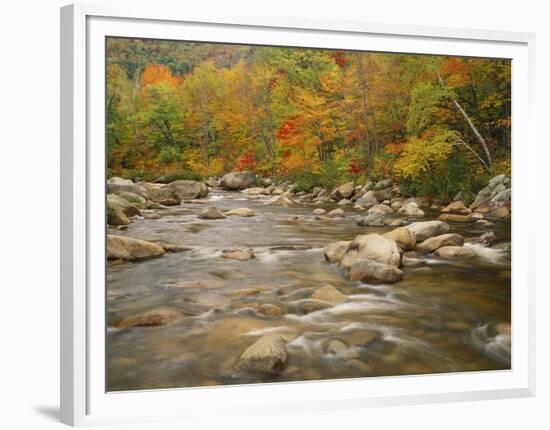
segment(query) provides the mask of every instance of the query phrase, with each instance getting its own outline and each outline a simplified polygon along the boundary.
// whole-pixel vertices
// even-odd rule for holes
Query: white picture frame
[[[280,411],[319,410],[533,396],[535,392],[535,237],[532,225],[528,220],[529,200],[534,201],[536,157],[534,123],[534,40],[534,34],[340,21],[317,21],[304,18],[287,18],[232,16],[189,16],[184,6],[118,9],[106,6],[72,5],[61,8],[61,248],[61,421],[72,426],[175,419],[205,416],[214,411],[218,414],[260,414]],[[508,371],[375,378],[192,388],[114,393],[105,393],[105,361],[104,298],[105,248],[104,85],[104,44],[106,35],[260,44],[493,57],[512,59],[513,164],[514,216],[512,230],[514,249],[512,261],[512,369]]]

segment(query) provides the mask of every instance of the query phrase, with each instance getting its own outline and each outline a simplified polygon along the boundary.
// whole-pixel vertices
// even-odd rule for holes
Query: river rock
[[[265,374],[276,374],[282,371],[287,365],[289,357],[286,348],[286,344],[283,338],[279,335],[265,335],[258,340],[238,356],[233,366],[235,371],[240,372],[245,372]]]
[[[108,208],[107,213],[107,224],[113,226],[129,225],[130,221],[126,215],[121,210]]]
[[[380,212],[375,212],[370,214],[369,214],[358,221],[357,224],[361,226],[374,226],[383,227],[385,224],[385,217],[384,213]]]
[[[485,246],[489,246],[495,243],[497,240],[495,233],[491,231],[487,231],[489,232],[484,233],[479,237],[479,241]]]
[[[327,302],[313,299],[303,299],[296,302],[296,306],[299,311],[304,314],[310,314],[310,313],[326,309],[332,307],[332,304]]]
[[[322,208],[317,208],[313,210],[313,214],[316,215],[322,215],[326,214],[326,210]]]
[[[283,195],[282,195],[275,197],[265,202],[265,204],[282,207],[288,207],[292,206],[293,202],[289,199]]]
[[[127,217],[131,217],[137,215],[142,215],[139,209],[121,196],[114,194],[107,194],[107,210],[118,210],[124,213]]]
[[[501,206],[490,213],[490,216],[494,218],[507,219],[511,218],[510,217],[510,213],[509,209],[505,206]]]
[[[374,233],[373,234],[361,235],[357,236],[349,246],[340,263],[344,268],[349,269],[358,259],[367,259],[397,267],[399,267],[401,262],[401,256],[399,248],[394,240],[382,236]]]
[[[495,226],[495,224],[489,221],[484,219],[480,219],[480,220],[475,221],[475,224],[485,228],[491,228]]]
[[[347,199],[341,199],[337,204],[340,206],[351,205],[353,202],[351,200]]]
[[[424,211],[417,206],[419,205],[415,202],[409,202],[405,204],[397,211],[400,215],[416,217],[420,217],[424,216]]]
[[[450,228],[448,224],[444,222],[433,220],[435,221],[416,222],[412,223],[404,228],[406,228],[414,233],[416,238],[416,241],[419,242],[423,241],[430,237],[447,233],[449,232]]]
[[[226,216],[232,216],[247,217],[251,217],[255,215],[254,210],[253,212],[250,208],[244,207],[242,208],[238,208],[230,210],[226,212],[225,213]]]
[[[444,213],[444,214],[439,215],[438,220],[445,222],[449,222],[466,223],[473,222],[476,220],[470,215],[462,215],[456,214]]]
[[[386,214],[390,214],[394,212],[394,210],[389,206],[385,204],[377,204],[369,209],[366,214],[379,213]]]
[[[147,200],[141,196],[137,194],[131,192],[125,191],[121,191],[118,195],[130,203],[139,208],[143,208],[147,205]]]
[[[254,187],[252,188],[248,188],[241,191],[241,193],[243,193],[249,195],[263,195],[265,190],[264,188],[258,187]]]
[[[182,318],[183,314],[176,309],[164,308],[159,308],[125,318],[116,325],[120,328],[125,328],[139,326],[157,326],[169,324]]]
[[[311,297],[312,299],[319,300],[331,303],[345,303],[348,299],[346,295],[342,294],[339,290],[332,286],[328,285],[317,289],[314,291]]]
[[[389,188],[373,191],[373,196],[380,202],[387,200],[391,200],[393,191],[392,192],[393,188],[394,187]]]
[[[112,180],[116,178],[111,178],[111,182],[107,181],[107,190],[108,194],[119,194],[125,192],[129,192],[140,196],[146,199],[149,199],[149,192],[144,184],[139,183],[134,183],[128,180],[119,181],[118,179],[113,182]]]
[[[400,218],[397,218],[387,223],[388,226],[394,227],[398,227],[402,226],[406,224],[404,220]]]
[[[368,259],[357,259],[350,268],[350,280],[355,281],[373,282],[390,283],[394,283],[402,279],[403,275],[403,272],[393,265],[389,265]]]
[[[129,179],[125,179],[120,177],[112,177],[107,180],[107,184],[112,185],[129,185],[133,184],[133,181]]]
[[[188,180],[178,180],[170,183],[166,187],[173,192],[173,194],[181,200],[203,198],[207,196],[209,192],[209,189],[205,183],[196,181]]]
[[[255,255],[253,251],[245,249],[226,249],[222,251],[222,258],[238,260],[239,261],[246,261],[255,258]]]
[[[385,179],[377,182],[374,186],[374,190],[379,190],[386,189],[391,186],[391,180],[389,179]]]
[[[198,218],[205,219],[215,220],[216,219],[222,219],[226,217],[216,208],[214,207],[209,207],[198,215]]]
[[[239,190],[243,190],[251,187],[255,185],[257,180],[257,176],[253,172],[247,171],[241,172],[235,172],[229,173],[225,175],[221,178],[220,184],[223,189],[231,191]]]
[[[211,187],[212,188],[219,188],[221,185],[220,180],[216,178],[208,178],[205,182],[207,186]]]
[[[440,248],[435,251],[435,255],[436,255],[442,258],[455,259],[462,259],[475,257],[477,255],[474,250],[468,247],[460,246],[445,246]]]
[[[355,200],[355,203],[368,209],[369,208],[378,204],[379,203],[378,199],[374,196],[374,192],[372,191],[368,191],[360,198]]]
[[[353,182],[349,182],[347,183],[342,185],[335,189],[330,195],[330,197],[334,200],[338,201],[342,199],[350,199],[355,191],[354,183]]]
[[[511,205],[511,179],[502,174],[492,178],[486,187],[479,191],[470,207],[470,209],[480,212],[487,213],[497,208]]]
[[[464,239],[461,235],[452,233],[435,236],[427,239],[420,243],[416,245],[416,250],[421,253],[429,253],[433,252],[438,249],[445,246],[462,246],[464,243]]]
[[[410,251],[414,249],[416,244],[416,234],[407,228],[401,227],[393,230],[382,235],[387,238],[395,241],[399,248],[403,251]]]
[[[160,246],[154,243],[129,237],[113,235],[107,235],[107,255],[108,259],[118,259],[134,261],[148,259],[163,256],[166,251]]]
[[[472,210],[465,206],[464,202],[460,201],[454,201],[448,205],[442,209],[441,208],[441,213],[447,213],[463,215],[469,215],[472,211]]]
[[[329,262],[333,263],[337,263],[341,260],[348,249],[349,245],[353,242],[349,241],[340,241],[338,242],[332,243],[324,248],[324,253],[325,259]]]
[[[344,217],[345,215],[344,209],[338,208],[327,213],[327,216],[330,217]]]
[[[261,304],[256,310],[259,314],[272,317],[279,316],[283,315],[284,313],[283,309],[276,305],[272,304]]]

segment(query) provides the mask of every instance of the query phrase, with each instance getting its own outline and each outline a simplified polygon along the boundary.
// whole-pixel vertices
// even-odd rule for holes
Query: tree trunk
[[[455,106],[462,115],[468,124],[473,133],[482,146],[486,156],[487,160],[487,164],[489,171],[492,170],[492,160],[488,146],[485,140],[473,123],[471,119],[455,97],[451,95],[450,97],[453,102]],[[441,85],[445,88],[445,84],[443,80],[439,71],[437,71],[437,77]]]

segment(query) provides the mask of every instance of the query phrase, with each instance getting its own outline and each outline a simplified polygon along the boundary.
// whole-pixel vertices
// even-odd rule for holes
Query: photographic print
[[[106,45],[106,266],[106,390],[115,391],[502,370],[511,369],[511,60],[499,59],[106,37]]]

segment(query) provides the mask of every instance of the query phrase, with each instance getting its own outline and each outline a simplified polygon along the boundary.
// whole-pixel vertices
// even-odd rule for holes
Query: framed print
[[[525,396],[534,395],[534,239],[528,219],[528,201],[533,198],[534,120],[533,34],[291,19],[188,16],[183,9],[122,11],[101,7],[75,5],[62,8],[62,286],[62,422],[73,425],[183,418],[217,414],[260,413]]]

